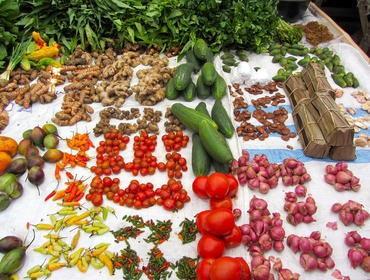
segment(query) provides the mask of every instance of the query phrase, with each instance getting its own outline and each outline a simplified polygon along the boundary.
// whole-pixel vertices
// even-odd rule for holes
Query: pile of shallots
[[[276,187],[278,183],[278,179],[280,176],[280,172],[278,164],[270,163],[265,155],[255,155],[252,161],[249,161],[250,157],[248,152],[244,149],[242,155],[238,160],[234,160],[232,163],[232,169],[233,173],[237,175],[240,184],[247,184],[251,190],[258,190],[260,193],[265,194],[269,192],[269,190]]]
[[[256,280],[268,280],[275,279],[273,272],[276,271],[277,273],[277,279],[282,280],[298,280],[300,276],[298,273],[294,273],[289,269],[283,268],[281,260],[278,258],[269,257],[267,260],[261,253],[257,252],[251,252],[252,259],[251,264],[253,279]],[[274,263],[271,270],[271,265],[272,261]]]
[[[270,213],[267,202],[254,196],[250,201],[248,213],[249,213],[249,224],[245,224],[240,227],[243,235],[242,242],[247,246],[252,258],[251,263],[252,272],[254,280],[269,280],[274,279],[274,271],[276,272],[279,280],[295,280],[299,279],[299,274],[295,273],[288,269],[283,267],[281,262],[278,258],[272,269],[271,264],[272,258],[266,259],[263,254],[272,249],[280,253],[284,248],[285,231],[282,227],[283,223],[279,213]]]
[[[321,233],[317,231],[313,231],[309,237],[300,237],[293,234],[288,236],[287,241],[288,246],[294,253],[301,252],[300,257],[300,263],[305,271],[310,271],[317,270],[326,271],[327,269],[331,269],[336,265],[331,257],[332,253],[332,248],[328,242],[321,240]]]
[[[327,165],[325,171],[327,172],[324,176],[325,182],[329,184],[334,186],[335,189],[339,192],[350,190],[357,191],[359,190],[361,186],[359,182],[361,182],[359,178],[353,175],[352,170],[351,172],[348,168],[348,164],[344,162],[340,162],[335,165],[336,166],[331,165]]]
[[[303,163],[296,159],[292,158],[287,158],[279,165],[280,169],[280,175],[281,175],[284,186],[295,186],[299,184],[303,184],[311,180],[311,177],[307,172],[306,168],[305,168]]]
[[[347,200],[349,201],[343,204],[337,203],[333,204],[332,209],[331,207],[332,212],[337,213],[338,213],[339,217],[339,218],[344,225],[347,226],[351,225],[353,223],[358,226],[363,226],[365,222],[370,216],[368,212],[364,209],[363,205],[359,203],[352,200]]]
[[[356,231],[352,231],[346,234],[345,241],[346,245],[353,248],[350,248],[347,255],[352,267],[355,268],[359,266],[366,272],[370,272],[370,238],[361,237],[361,235]]]
[[[273,248],[275,251],[280,252],[284,249],[283,241],[285,237],[285,231],[282,226],[283,222],[281,218],[279,213],[273,213],[271,217],[270,212],[267,207],[267,202],[254,196],[250,202],[248,213],[249,213],[249,219],[250,223],[240,226],[243,236],[242,242],[247,246],[253,251],[265,252],[270,250]]]
[[[297,225],[301,223],[310,223],[316,221],[313,217],[317,210],[317,206],[313,197],[308,197],[303,201],[298,201],[298,197],[306,197],[306,189],[303,185],[299,185],[295,187],[295,192],[287,192],[285,195],[285,199],[284,210],[288,213],[287,218],[288,222],[293,225]]]

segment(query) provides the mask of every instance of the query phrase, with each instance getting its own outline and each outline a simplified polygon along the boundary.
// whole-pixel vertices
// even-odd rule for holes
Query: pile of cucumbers
[[[182,64],[177,67],[174,77],[168,82],[166,89],[166,98],[170,100],[176,100],[181,94],[186,102],[194,100],[196,96],[201,99],[206,99],[212,95],[215,99],[221,99],[226,95],[227,87],[225,80],[218,74],[214,66],[213,61],[214,57],[212,52],[205,41],[202,39],[198,39],[193,47],[186,55],[186,61],[188,62]],[[192,79],[192,73],[197,74],[200,70],[201,72],[195,85]]]
[[[171,108],[172,113],[188,128],[194,132],[192,138],[193,143],[192,150],[192,166],[194,174],[197,176],[207,175],[210,171],[212,165],[217,172],[229,173],[229,163],[233,160],[233,156],[226,140],[226,138],[231,138],[234,133],[234,128],[228,115],[220,100],[216,100],[213,107],[210,115],[204,102],[200,102],[195,109],[190,108],[178,103],[173,104]]]
[[[236,60],[236,56],[241,62],[242,61],[248,62],[249,60],[247,51],[243,50],[237,50],[235,54],[237,55],[235,56],[233,53],[229,52],[224,52],[221,58],[223,64],[222,68],[224,72],[230,73],[231,71],[231,67],[238,66],[239,62],[237,61]]]
[[[310,49],[301,44],[292,44],[284,43],[283,45],[279,44],[275,44],[270,47],[269,54],[273,56],[272,63],[279,63],[282,67],[273,78],[274,81],[284,81],[300,66],[305,67],[308,63],[313,62],[321,64],[323,67],[325,66],[331,71],[334,82],[341,87],[352,87],[356,88],[360,85],[357,79],[352,72],[346,73],[344,68],[338,55],[334,54],[333,51],[326,47],[324,48],[314,48]],[[301,59],[297,59],[296,56],[301,56]],[[286,56],[289,54],[294,56]]]

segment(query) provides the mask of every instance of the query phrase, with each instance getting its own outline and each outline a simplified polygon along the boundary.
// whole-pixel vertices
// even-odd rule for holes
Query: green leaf
[[[4,57],[5,59],[7,55],[7,51],[4,45],[2,44],[0,44],[0,61],[4,59]]]
[[[128,27],[127,30],[129,34],[129,38],[131,42],[135,42],[135,34],[134,30],[130,27]]]

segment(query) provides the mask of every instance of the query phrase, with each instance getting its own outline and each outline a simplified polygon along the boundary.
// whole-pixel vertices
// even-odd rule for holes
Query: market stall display
[[[0,43],[0,67],[3,71],[0,92],[0,223],[0,279],[133,279],[239,280],[304,279],[350,279],[365,279],[369,270],[369,247],[366,229],[369,213],[366,168],[369,162],[367,127],[369,121],[367,72],[362,59],[356,59],[331,44],[331,38],[310,38],[321,25],[305,23],[317,20],[307,11],[308,18],[303,20],[304,31],[277,16],[277,1],[211,1],[208,5],[195,1],[175,3],[152,1],[127,5],[121,1],[104,0],[86,3],[63,1],[13,2],[0,0],[0,37],[7,41]],[[342,162],[326,165],[328,156],[333,160],[354,160],[349,164]],[[347,60],[359,62],[357,68]],[[47,18],[46,11],[54,11]]]

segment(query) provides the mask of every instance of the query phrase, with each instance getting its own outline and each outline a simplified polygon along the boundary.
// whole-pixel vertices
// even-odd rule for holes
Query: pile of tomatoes
[[[161,188],[156,189],[155,193],[158,197],[157,199],[157,203],[158,205],[162,205],[166,210],[171,210],[169,211],[177,210],[183,208],[184,204],[190,201],[190,198],[187,192],[183,187],[181,181],[178,181],[174,179],[169,179],[167,183],[167,184],[162,185]]]
[[[211,210],[206,210],[197,214],[196,219],[196,223],[198,230],[202,235],[197,247],[198,254],[202,259],[197,268],[197,279],[202,280],[227,280],[231,279],[246,280],[250,280],[250,271],[248,266],[243,258],[233,258],[223,256],[225,249],[239,246],[242,241],[242,232],[240,228],[235,222],[235,217],[232,211],[232,203],[231,198],[236,195],[238,188],[238,183],[233,175],[215,172],[209,176],[200,176],[195,179],[193,183],[193,190],[197,196],[204,199],[209,198],[210,202]]]
[[[135,176],[139,174],[143,176],[150,175],[154,174],[157,168],[158,163],[157,162],[157,158],[152,154],[155,150],[157,143],[157,135],[150,135],[145,131],[141,131],[140,136],[134,136],[134,143],[133,147],[134,151],[134,157],[133,161],[126,164],[125,166],[125,170],[132,173]]]
[[[159,163],[157,168],[161,171],[166,171],[167,169],[167,174],[169,178],[174,178],[178,179],[182,178],[182,172],[184,172],[188,170],[187,163],[186,159],[181,156],[182,155],[176,152],[171,152],[173,153],[167,153],[166,156],[166,163]]]
[[[109,132],[104,134],[104,141],[100,141],[99,145],[96,150],[97,151],[96,162],[96,166],[92,166],[91,169],[92,172],[99,176],[104,175],[118,174],[125,166],[123,157],[119,155],[119,152],[126,149],[126,147],[129,142],[129,137],[123,135],[117,130],[114,129]]]
[[[117,178],[112,179],[109,177],[104,177],[103,179],[98,176],[95,176],[90,185],[89,195],[88,193],[85,198],[96,206],[102,205],[104,195],[113,202],[122,206],[133,207],[137,209],[147,208],[156,205],[163,206],[164,209],[172,211],[183,208],[184,204],[190,201],[190,198],[180,182],[173,179],[169,179],[168,182],[155,190],[152,183],[140,183],[136,180],[132,180],[125,189],[121,189],[119,185],[121,181]]]
[[[164,144],[165,148],[167,152],[176,151],[180,151],[181,149],[186,147],[189,141],[189,137],[186,135],[184,135],[183,131],[178,131],[176,132],[169,132],[169,133],[162,136],[162,140]]]

